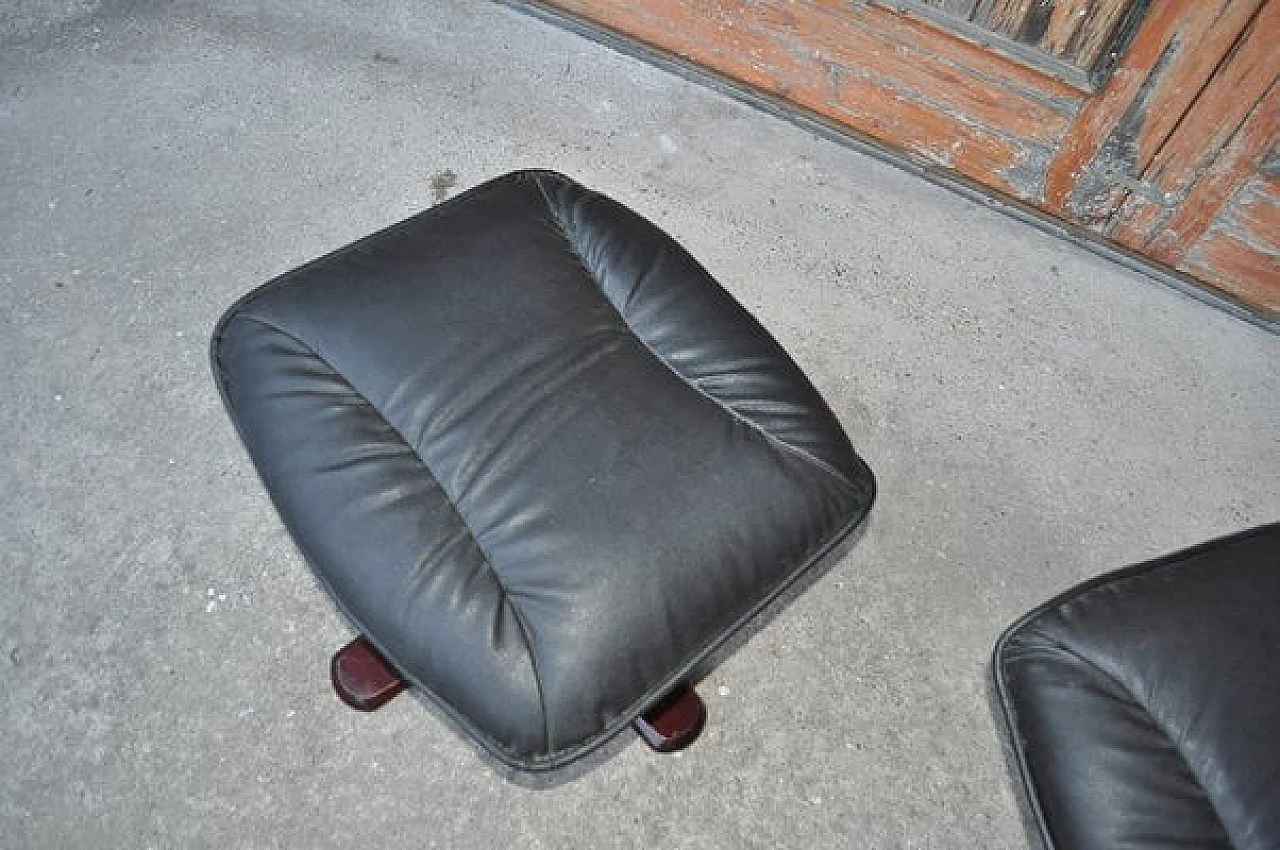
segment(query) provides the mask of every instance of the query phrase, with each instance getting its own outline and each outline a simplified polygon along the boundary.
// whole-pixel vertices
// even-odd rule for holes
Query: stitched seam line
[[[1225,834],[1231,839],[1230,831],[1208,792],[1202,779],[1196,772],[1174,736],[1162,725],[1151,711],[1140,701],[1129,687],[1117,677],[1077,651],[1052,638],[1048,638],[1041,634],[1046,646],[1060,652],[1081,664],[1098,676],[1110,682],[1117,688],[1151,721],[1151,725],[1171,744],[1173,750],[1186,768],[1189,774],[1198,784],[1207,805]],[[1009,658],[1002,661],[1002,670],[1007,678],[1008,674]]]
[[[548,715],[543,683],[529,628],[523,613],[511,594],[487,552],[456,503],[441,484],[439,479],[415,445],[409,441],[399,429],[322,354],[314,347],[295,334],[270,321],[248,313],[240,313],[239,317],[267,328],[293,341],[326,367],[356,395],[365,405],[369,407],[406,446],[425,472],[436,484],[480,552],[504,600],[510,607],[520,628],[521,633],[530,661],[537,689],[543,724],[543,750],[551,752]]]
[[[808,463],[817,467],[833,477],[849,490],[860,491],[849,478],[826,462],[800,447],[786,441],[744,415],[685,376],[649,344],[648,340],[631,325],[619,309],[605,293],[596,275],[591,269],[582,255],[566,223],[558,211],[539,178],[535,176],[533,181],[538,188],[551,217],[582,270],[593,283],[603,299],[614,311],[633,337],[660,363],[686,386],[712,403],[720,410],[762,436],[769,442],[790,452]]]

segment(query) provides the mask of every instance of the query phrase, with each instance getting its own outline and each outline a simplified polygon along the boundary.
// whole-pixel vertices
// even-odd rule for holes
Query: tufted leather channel
[[[413,685],[429,694],[500,759],[528,770],[555,767],[578,757],[627,724],[855,527],[872,505],[874,480],[814,388],[774,341],[675,241],[629,210],[548,171],[510,174],[270,282],[228,310],[213,336],[214,367],[228,409],[281,515],[314,570],[345,613]]]
[[[994,660],[997,688],[1028,795],[1047,847],[1119,850],[1166,848],[1235,848],[1239,850],[1280,849],[1280,523],[1249,531],[1102,577],[1070,591],[1023,618],[1000,638]]]

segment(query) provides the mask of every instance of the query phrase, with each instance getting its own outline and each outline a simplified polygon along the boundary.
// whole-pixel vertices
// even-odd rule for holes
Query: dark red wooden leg
[[[692,687],[681,683],[648,711],[633,722],[634,728],[653,750],[664,753],[674,752],[686,747],[696,739],[705,725],[706,713],[705,705]]]
[[[406,683],[367,640],[364,636],[360,636],[334,654],[331,664],[331,678],[336,693],[348,706],[363,711],[373,711],[380,707],[404,690]]]

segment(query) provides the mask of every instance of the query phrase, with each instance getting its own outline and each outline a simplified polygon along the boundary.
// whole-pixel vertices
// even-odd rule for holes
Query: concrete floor
[[[986,659],[997,634],[1018,614],[1085,576],[1280,516],[1280,339],[901,172],[533,19],[488,2],[386,3],[375,17],[336,0],[198,3],[22,1],[0,29],[0,424],[11,443],[0,462],[0,641],[0,845],[7,847],[429,847],[1024,847],[1026,842],[986,696]],[[294,552],[222,410],[205,362],[208,334],[221,309],[262,280],[501,172],[530,165],[559,169],[630,204],[673,233],[764,321],[815,380],[880,478],[881,495],[866,535],[847,557],[715,672],[702,688],[712,716],[704,740],[679,758],[654,756],[635,741],[554,788],[530,788],[496,770],[430,711],[404,697],[373,716],[356,715],[330,695],[325,664],[349,634]]]

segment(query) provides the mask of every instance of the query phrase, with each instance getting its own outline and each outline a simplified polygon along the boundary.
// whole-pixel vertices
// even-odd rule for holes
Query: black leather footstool
[[[998,642],[993,664],[997,689],[1028,800],[1046,846],[1059,849],[1152,850],[1156,848],[1280,849],[1280,527],[1277,523],[1101,577],[1064,594],[1015,623]]]
[[[429,696],[499,759],[525,769],[556,768],[582,755],[651,709],[646,735],[657,747],[677,746],[701,719],[695,701],[679,689],[692,669],[861,523],[873,500],[873,478],[810,383],[768,334],[674,241],[628,210],[552,172],[510,174],[272,281],[231,307],[214,334],[212,361],[228,410],[286,525],[324,586],[363,637],[335,659],[334,681],[349,702],[370,708],[394,695],[403,682]]]

